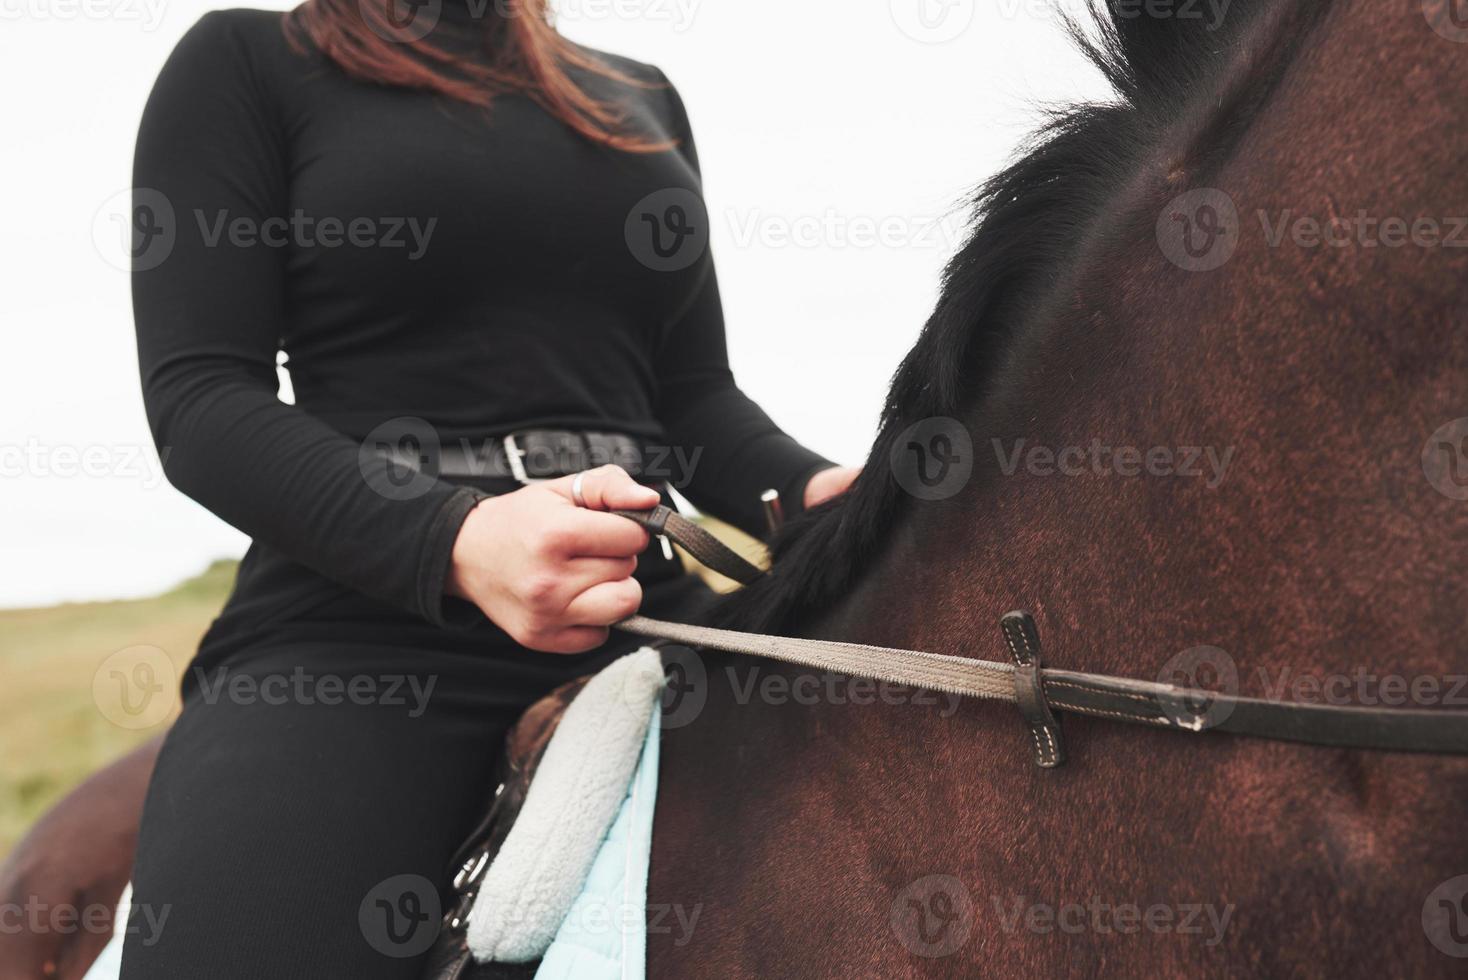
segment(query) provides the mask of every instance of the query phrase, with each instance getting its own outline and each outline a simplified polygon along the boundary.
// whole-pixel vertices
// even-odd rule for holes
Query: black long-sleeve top
[[[206,15],[183,39],[165,66],[144,112],[135,159],[134,304],[146,409],[171,482],[260,543],[338,583],[441,622],[443,583],[454,539],[477,495],[443,480],[404,500],[370,487],[358,460],[361,440],[385,421],[410,416],[428,421],[446,442],[541,426],[623,432],[700,454],[684,492],[699,507],[751,530],[759,525],[758,492],[772,486],[797,505],[810,474],[828,463],[784,434],[736,385],[729,371],[717,281],[706,248],[694,263],[665,262],[638,240],[634,207],[654,193],[659,207],[701,187],[693,142],[681,100],[658,69],[608,55],[602,58],[646,87],[583,74],[586,87],[627,107],[629,128],[677,144],[665,152],[634,154],[592,145],[523,96],[500,96],[488,111],[428,93],[352,81],[318,52],[301,53],[287,44],[279,13],[238,9]],[[280,350],[288,357],[296,404],[278,400],[276,366]]]

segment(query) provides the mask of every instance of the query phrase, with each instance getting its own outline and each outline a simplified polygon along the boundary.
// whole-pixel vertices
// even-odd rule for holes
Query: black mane
[[[1085,231],[1209,78],[1216,76],[1233,55],[1248,21],[1270,0],[1233,0],[1222,23],[1213,26],[1210,14],[1199,19],[1147,16],[1143,4],[1107,0],[1092,12],[1096,28],[1090,35],[1067,19],[1068,31],[1112,86],[1114,101],[1076,105],[1052,112],[1019,159],[980,186],[972,201],[975,230],[944,270],[939,301],[915,345],[897,370],[885,403],[878,435],[858,484],[841,499],[792,521],[773,544],[775,568],[762,580],[720,604],[713,616],[723,626],[769,632],[785,629],[794,614],[818,611],[848,590],[877,558],[907,498],[892,477],[888,461],[899,434],[917,421],[937,416],[962,417],[963,407],[990,384],[1010,335],[1005,325],[1021,322],[1026,305],[1071,259]],[[1217,125],[1227,127],[1248,118],[1247,105],[1219,114]],[[1217,149],[1233,141],[1222,137],[1211,141]]]

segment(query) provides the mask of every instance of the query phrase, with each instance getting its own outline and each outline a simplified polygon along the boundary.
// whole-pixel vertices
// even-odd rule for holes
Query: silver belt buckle
[[[523,486],[544,481],[530,477],[524,465],[524,458],[528,452],[519,447],[515,434],[509,434],[504,437],[503,442],[507,463],[514,479]]]

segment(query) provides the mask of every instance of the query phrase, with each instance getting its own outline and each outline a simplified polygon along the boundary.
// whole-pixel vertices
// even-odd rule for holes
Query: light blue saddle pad
[[[535,980],[643,980],[646,970],[647,887],[652,828],[658,780],[660,705],[655,704],[647,736],[628,794],[593,863],[585,886],[573,905],[542,960]]]

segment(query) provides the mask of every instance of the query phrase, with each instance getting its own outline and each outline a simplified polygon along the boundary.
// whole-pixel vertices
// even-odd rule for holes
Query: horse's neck
[[[1136,232],[1086,257],[1044,315],[1025,326],[992,394],[965,414],[974,445],[974,473],[960,494],[945,502],[912,501],[881,565],[823,626],[870,640],[1004,659],[997,619],[1016,606],[1035,610],[1060,666],[1154,677],[1175,654],[1201,645],[1222,648],[1238,664],[1246,691],[1278,694],[1281,673],[1437,674],[1468,666],[1459,637],[1468,603],[1460,575],[1468,539],[1468,504],[1443,493],[1444,479],[1424,473],[1423,455],[1435,430],[1468,412],[1461,388],[1468,371],[1462,286],[1468,261],[1468,185],[1460,166],[1465,107],[1448,86],[1459,50],[1393,13],[1358,7],[1322,27],[1321,50],[1286,76],[1231,158],[1208,182],[1231,198],[1240,217],[1236,250],[1217,270],[1185,271],[1158,246],[1155,219],[1176,195],[1199,186],[1188,173],[1156,173],[1097,223]],[[1419,70],[1403,85],[1312,63],[1357,56],[1369,35],[1371,49],[1407,51]],[[1455,233],[1465,247],[1397,244],[1400,229],[1386,220],[1431,219],[1441,240]],[[1334,220],[1337,241],[1349,222],[1349,245],[1316,244],[1312,228]],[[1404,128],[1434,135],[1435,142],[1382,136]]]

